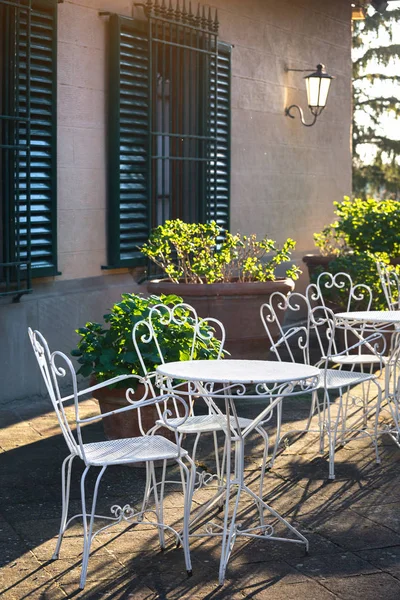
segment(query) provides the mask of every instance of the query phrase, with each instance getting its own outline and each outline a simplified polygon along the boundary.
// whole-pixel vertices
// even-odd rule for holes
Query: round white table
[[[204,533],[192,533],[196,537],[211,536],[222,536],[222,545],[219,578],[220,585],[224,582],[227,565],[236,537],[241,536],[263,539],[268,539],[304,545],[308,552],[308,540],[270,506],[263,501],[262,494],[262,472],[258,495],[244,481],[244,443],[247,436],[257,427],[271,418],[274,410],[284,398],[311,392],[317,388],[320,374],[319,369],[312,366],[289,362],[223,359],[223,360],[184,361],[167,363],[157,367],[158,385],[164,391],[174,389],[177,394],[187,394],[200,395],[207,403],[211,411],[219,413],[225,420],[226,447],[225,462],[226,485],[207,506],[207,511],[221,498],[225,497],[225,506],[223,526],[210,522],[206,524]],[[258,509],[259,525],[250,527],[236,522],[240,497],[243,492],[252,498]],[[235,400],[248,401],[258,398],[259,413],[244,430],[240,428],[235,404]],[[293,538],[276,535],[274,525],[265,523],[265,511],[292,533]],[[225,415],[214,401],[222,397],[225,401]],[[231,514],[229,510],[233,491],[237,491]],[[199,520],[199,516],[195,516],[191,523],[192,529]],[[190,385],[185,390],[179,382],[183,381]],[[201,510],[200,516],[204,517],[205,511]],[[230,464],[234,459],[234,467]]]
[[[372,326],[377,325],[391,325],[395,326],[400,324],[400,310],[388,310],[386,311],[354,311],[335,313],[335,319],[336,323],[341,324],[341,323],[350,325],[349,326],[365,323]]]

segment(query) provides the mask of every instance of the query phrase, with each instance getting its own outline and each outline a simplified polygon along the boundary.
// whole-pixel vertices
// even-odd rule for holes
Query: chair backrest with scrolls
[[[365,284],[355,284],[348,273],[341,272],[334,274],[328,272],[324,272],[317,276],[316,282],[311,284],[307,287],[306,294],[310,302],[311,306],[327,306],[333,310],[338,309],[341,311],[370,310],[372,303],[373,297],[371,288]]]
[[[379,261],[376,263],[380,281],[389,310],[400,310],[400,276],[394,269]]]
[[[162,335],[163,329],[173,326],[177,329],[183,328],[187,340],[191,342],[186,345],[186,352],[180,355],[179,360],[192,360],[196,358],[207,358],[207,347],[216,342],[217,346],[216,358],[220,359],[223,353],[225,340],[225,332],[223,324],[215,318],[200,318],[194,308],[185,302],[172,306],[160,303],[150,309],[148,317],[136,323],[132,332],[133,343],[142,368],[142,375],[146,376],[150,373],[146,362],[150,353],[152,358],[150,362],[154,364],[163,364],[169,359],[167,355],[168,349],[164,349]],[[151,392],[156,395],[154,390],[150,381]]]
[[[288,310],[301,316],[308,317],[309,309],[308,299],[300,293],[294,292],[287,296],[278,291],[270,295],[269,302],[263,304],[260,308],[260,316],[270,344],[270,349],[279,361],[291,360],[293,362],[300,362],[298,356],[303,363],[309,364],[309,332],[308,323],[305,325],[295,325],[291,327],[283,327],[284,314]]]
[[[46,339],[39,331],[29,328],[28,333],[34,352],[55,412],[66,443],[71,453],[81,456],[81,447],[82,443],[80,429],[78,423],[77,428],[78,443],[72,433],[71,424],[75,426],[79,416],[79,407],[78,402],[76,373],[71,361],[66,355],[59,351],[50,352]],[[64,406],[65,400],[61,395],[58,380],[69,375],[72,384],[75,415],[75,419],[69,419]]]

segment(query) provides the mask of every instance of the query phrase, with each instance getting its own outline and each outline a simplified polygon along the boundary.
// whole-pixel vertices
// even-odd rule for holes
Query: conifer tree
[[[382,127],[382,123],[386,116],[390,114],[400,118],[400,43],[394,43],[394,24],[400,21],[400,8],[388,11],[368,13],[364,21],[353,21],[353,45],[355,57],[353,61],[353,191],[356,196],[370,196],[400,199],[400,141]],[[376,152],[372,162],[362,160],[362,148],[365,143]],[[380,73],[380,66],[391,67],[390,72]],[[379,37],[390,43],[379,45]]]

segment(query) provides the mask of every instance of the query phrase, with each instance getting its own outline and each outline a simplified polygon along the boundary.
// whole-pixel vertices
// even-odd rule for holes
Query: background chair
[[[156,522],[148,521],[157,527],[161,549],[165,544],[165,530],[170,531],[183,546],[186,568],[189,575],[192,571],[189,548],[188,527],[195,476],[195,467],[187,452],[181,448],[177,428],[185,422],[189,412],[186,402],[178,396],[173,396],[174,407],[180,405],[183,415],[169,423],[171,400],[171,395],[157,397],[153,397],[149,385],[136,375],[122,375],[78,392],[76,375],[72,362],[65,354],[57,351],[51,353],[44,337],[37,331],[28,329],[29,337],[68,449],[69,453],[62,465],[62,514],[58,539],[53,559],[58,558],[65,531],[72,521],[82,517],[84,538],[82,568],[80,586],[83,590],[85,585],[91,544],[94,537],[109,527],[124,520],[130,523],[141,523],[149,512],[155,514]],[[147,484],[151,482],[154,498],[155,507],[152,511],[144,509],[137,511],[128,505],[111,507],[111,516],[100,516],[95,513],[100,481],[107,467],[115,465],[124,465],[136,462],[146,462]],[[150,435],[90,443],[84,443],[82,426],[116,413],[137,410],[151,404],[157,404],[163,423],[175,432],[175,443],[162,436]],[[82,397],[91,394],[95,389],[114,384],[123,380],[131,381],[138,380],[145,384],[145,393],[140,401],[133,401],[130,397],[131,389],[127,391],[127,400],[132,404],[108,413],[88,418],[81,418],[79,402]],[[185,494],[183,530],[181,535],[163,522],[163,500],[167,460],[174,460],[179,466],[184,478],[184,490]],[[76,457],[84,462],[85,468],[81,477],[81,495],[82,513],[68,518],[70,487],[72,463]],[[87,511],[85,480],[90,467],[101,468],[95,483],[91,511]],[[68,376],[72,385],[73,394],[61,397],[58,380]],[[162,461],[163,466],[162,470],[161,487],[157,485],[154,465],[154,461]],[[67,415],[66,406],[69,401],[73,401],[75,417],[70,421]],[[96,517],[110,522],[94,532],[94,521]]]
[[[400,310],[400,277],[394,268],[380,261],[376,261],[377,269],[380,281],[389,310]]]
[[[380,334],[375,334],[372,340],[359,339],[352,348],[346,348],[342,353],[338,352],[334,342],[335,331],[334,326],[334,316],[331,310],[325,306],[312,309],[308,297],[296,292],[287,296],[275,291],[269,302],[260,306],[260,316],[270,343],[271,351],[279,361],[289,360],[293,362],[303,362],[310,365],[310,339],[316,338],[319,355],[315,362],[320,369],[320,379],[318,388],[312,392],[312,399],[309,417],[305,428],[301,430],[292,430],[281,435],[282,405],[278,406],[277,415],[277,431],[276,440],[269,467],[273,466],[279,446],[287,435],[295,433],[304,433],[309,431],[312,418],[316,411],[318,415],[318,432],[320,436],[320,451],[324,452],[324,435],[328,432],[329,444],[329,479],[334,479],[334,456],[340,424],[340,442],[345,443],[348,397],[343,411],[343,390],[349,390],[352,386],[369,381],[376,381],[374,374],[368,374],[342,370],[341,357],[352,350],[358,350],[359,346],[369,345],[373,352],[375,350],[371,343],[382,340]],[[283,321],[281,313],[288,310],[306,316],[305,322],[285,328],[279,323]],[[332,424],[329,392],[336,390],[339,395],[339,420],[335,422],[335,428]],[[278,327],[279,335],[277,340],[271,332]],[[322,401],[318,397],[318,389],[323,390],[324,395]],[[335,362],[340,369],[329,368]],[[365,424],[368,413],[366,411],[363,423]],[[378,384],[378,394],[380,403],[380,389]]]
[[[199,318],[194,308],[188,304],[183,303],[173,306],[162,304],[158,305],[152,308],[147,318],[135,324],[132,334],[135,348],[142,366],[143,376],[147,377],[151,384],[151,374],[146,366],[145,355],[154,355],[154,364],[165,364],[165,359],[159,340],[163,330],[158,326],[168,327],[174,324],[186,328],[186,335],[192,338],[191,350],[188,355],[182,356],[182,360],[206,359],[208,355],[208,348],[215,343],[215,339],[219,339],[217,360],[222,358],[224,351],[225,331],[222,323],[215,318]],[[193,394],[190,387],[179,385],[173,391],[188,398],[189,405],[189,416],[182,425],[176,421],[168,421],[175,426],[181,441],[184,435],[195,435],[191,458],[195,461],[198,443],[202,434],[209,433],[213,434],[216,466],[216,474],[218,485],[222,485],[223,476],[222,467],[224,463],[224,457],[220,462],[217,434],[225,431],[226,419],[214,411],[207,404],[207,414],[196,414],[195,408],[202,400],[198,394]],[[268,436],[261,424],[256,430],[263,438],[264,443],[263,464],[266,464],[268,449]],[[245,428],[251,423],[251,419],[239,417],[238,422],[241,429]],[[162,423],[159,418],[155,428],[161,427]],[[231,425],[236,427],[236,421],[231,417]],[[199,486],[204,481],[199,475]],[[213,478],[208,474],[207,479]]]

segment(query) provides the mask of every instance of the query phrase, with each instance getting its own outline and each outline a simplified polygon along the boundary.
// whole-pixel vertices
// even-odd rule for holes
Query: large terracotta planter
[[[310,281],[312,276],[319,267],[321,267],[325,270],[330,270],[327,268],[330,262],[337,258],[335,254],[326,255],[324,256],[320,254],[308,254],[303,257],[303,262],[307,265]]]
[[[198,284],[173,283],[165,280],[149,282],[147,286],[149,293],[158,295],[163,294],[175,294],[180,296],[195,308],[200,317],[214,317],[222,322],[226,331],[226,342],[225,347],[230,353],[232,358],[243,358],[264,359],[268,357],[269,347],[268,340],[260,318],[260,306],[268,300],[273,292],[280,292],[286,295],[294,289],[294,282],[288,278],[265,282]],[[278,311],[284,318],[283,311]]]

